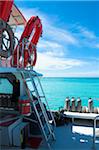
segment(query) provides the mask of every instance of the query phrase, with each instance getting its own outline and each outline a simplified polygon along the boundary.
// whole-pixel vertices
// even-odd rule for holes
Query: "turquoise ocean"
[[[82,99],[82,105],[84,106],[88,106],[88,100],[91,96],[92,100],[93,98],[94,106],[99,107],[99,78],[73,78],[57,77],[44,77],[42,78],[41,79],[41,83],[43,87],[49,105],[51,110],[59,110],[59,107],[64,107],[64,105],[66,97],[69,97],[70,99],[75,96],[76,100],[78,96],[79,97]]]

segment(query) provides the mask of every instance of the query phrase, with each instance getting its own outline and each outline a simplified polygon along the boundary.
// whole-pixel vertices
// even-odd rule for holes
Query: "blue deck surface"
[[[55,130],[56,140],[57,141],[53,143],[53,149],[56,150],[92,150],[93,146],[92,128],[89,129],[89,134],[87,134],[86,135],[86,129],[87,131],[89,127],[85,127],[84,130],[83,127],[81,128],[80,126],[80,128],[76,126],[77,127],[72,126],[72,124],[68,124],[70,125],[61,126],[63,127],[57,127]],[[99,150],[99,137],[95,139],[97,140],[96,141],[95,146],[96,150]],[[83,131],[85,131],[84,133],[81,133],[81,132],[83,128]],[[98,131],[99,133],[99,129],[98,127]]]

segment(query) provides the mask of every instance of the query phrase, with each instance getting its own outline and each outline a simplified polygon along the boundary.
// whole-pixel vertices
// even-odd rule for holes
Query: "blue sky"
[[[43,36],[39,41],[38,46],[37,44],[38,58],[37,63],[35,69],[40,72],[44,74],[44,76],[66,76],[73,77],[71,76],[77,77],[75,76],[84,77],[99,77],[99,20],[99,2],[97,1],[87,1],[83,2],[79,1],[78,2],[68,1],[31,1],[20,1],[16,0],[15,3],[23,13],[27,20],[32,16],[34,16],[38,15],[41,19],[43,26]],[[17,35],[19,34],[21,27],[18,31]]]

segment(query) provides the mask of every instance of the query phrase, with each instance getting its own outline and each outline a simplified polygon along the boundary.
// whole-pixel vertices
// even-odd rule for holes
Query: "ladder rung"
[[[45,96],[38,96],[41,98],[45,98]]]
[[[48,129],[49,128],[47,123],[45,121],[44,128],[45,130],[47,126]],[[50,133],[50,130],[49,131]]]
[[[35,92],[35,90],[33,90],[31,91],[30,89],[31,94]]]
[[[39,89],[38,89],[33,77],[32,76],[31,74],[27,74],[30,76],[27,78],[25,76],[23,71],[23,76],[25,80],[25,85],[26,83],[27,90],[29,94],[29,98],[31,99],[31,104],[34,108],[34,111],[37,116],[39,122],[44,135],[47,142],[48,143],[48,141],[52,135],[53,139],[55,138],[54,135],[53,131],[52,130],[50,122],[49,124],[49,119],[47,115],[45,107],[42,105],[41,104],[43,100],[40,100],[44,98],[45,98],[46,101],[46,99],[45,94],[44,96],[43,92],[42,92],[40,97],[39,93],[40,94],[38,91]],[[29,85],[28,81],[29,82],[32,84],[33,88],[31,89],[30,90]],[[35,91],[35,95],[33,94]],[[47,145],[49,145],[50,148],[50,144]],[[42,90],[42,87],[41,89]]]
[[[47,139],[47,141],[51,138],[52,134],[50,134],[52,133],[48,134]]]
[[[30,82],[31,80],[30,79],[26,79],[26,82]]]
[[[32,100],[32,107],[34,103],[35,106],[36,108],[36,106],[38,103],[38,101],[37,100]]]
[[[36,106],[38,104],[38,100],[34,100],[33,102]]]
[[[38,112],[40,117],[44,114],[42,112]]]
[[[46,130],[46,126],[48,128],[46,121],[43,127],[44,127],[44,130]]]

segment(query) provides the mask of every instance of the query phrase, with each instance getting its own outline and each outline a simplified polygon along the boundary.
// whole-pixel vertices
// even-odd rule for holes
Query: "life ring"
[[[14,64],[12,65],[17,66],[17,62],[18,58],[20,63],[19,64],[20,68],[22,64],[21,65],[20,59],[22,56],[22,43],[24,39],[30,40],[30,45],[29,43],[28,49],[26,49],[26,45],[24,42],[23,46],[24,44],[24,67],[26,67],[29,63],[32,67],[33,66],[36,64],[37,57],[36,46],[40,36],[41,36],[42,32],[42,26],[41,21],[38,16],[34,17],[35,16],[32,16],[29,21],[28,21],[21,37],[19,41],[20,48],[19,51],[19,59],[17,55],[18,45],[14,51],[14,62],[13,60]],[[33,33],[34,31],[34,35]],[[31,37],[32,35],[32,39]]]
[[[10,57],[12,54],[14,49],[15,43],[14,34],[11,28],[6,22],[1,19],[0,20],[0,56],[6,58]]]

